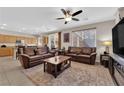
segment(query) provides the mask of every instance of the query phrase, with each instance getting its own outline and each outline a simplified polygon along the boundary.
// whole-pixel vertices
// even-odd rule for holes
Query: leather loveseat
[[[68,47],[68,51],[66,53],[67,56],[71,56],[71,60],[74,61],[84,63],[93,64],[91,65],[95,64],[96,54],[96,48],[94,47]]]
[[[43,60],[46,58],[53,57],[54,55],[50,53],[49,52],[45,47],[40,47],[42,48],[25,48],[24,50],[24,54],[20,54],[19,57],[19,59],[22,65],[25,69],[28,68],[32,67],[39,64],[43,63]]]

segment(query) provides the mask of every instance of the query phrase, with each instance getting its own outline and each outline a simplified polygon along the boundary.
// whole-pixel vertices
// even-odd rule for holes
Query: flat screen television
[[[122,20],[112,29],[112,33],[113,47],[113,52],[119,55],[120,56],[124,57],[124,18],[122,18]]]

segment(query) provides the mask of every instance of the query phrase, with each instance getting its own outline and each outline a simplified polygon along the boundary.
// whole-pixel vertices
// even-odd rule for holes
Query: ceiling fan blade
[[[83,12],[81,11],[83,10],[80,10],[72,14],[72,16],[75,16]]]
[[[56,20],[60,20],[65,18],[56,18]]]
[[[78,21],[80,20],[76,18],[72,18],[73,19],[71,20]]]
[[[62,11],[64,15],[66,15],[66,11],[63,9],[60,10]]]
[[[67,24],[67,21],[65,21],[65,24]]]
[[[70,10],[67,10],[67,14],[70,15],[71,15],[70,12]]]

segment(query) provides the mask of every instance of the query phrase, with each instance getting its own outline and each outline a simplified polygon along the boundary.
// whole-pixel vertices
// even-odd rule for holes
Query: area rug
[[[26,76],[36,85],[43,86],[114,86],[113,80],[112,79],[109,73],[108,69],[102,66],[97,64],[98,65],[90,65],[76,62],[72,62],[71,67],[65,70],[59,75],[58,74],[57,78],[53,78],[55,77],[43,71],[43,64],[27,69],[24,69],[23,71]]]

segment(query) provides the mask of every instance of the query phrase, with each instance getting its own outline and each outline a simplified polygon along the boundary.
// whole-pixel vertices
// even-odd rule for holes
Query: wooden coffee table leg
[[[54,76],[56,79],[57,75],[57,65],[55,65],[55,72]]]
[[[44,63],[44,73],[45,71],[45,61]]]

